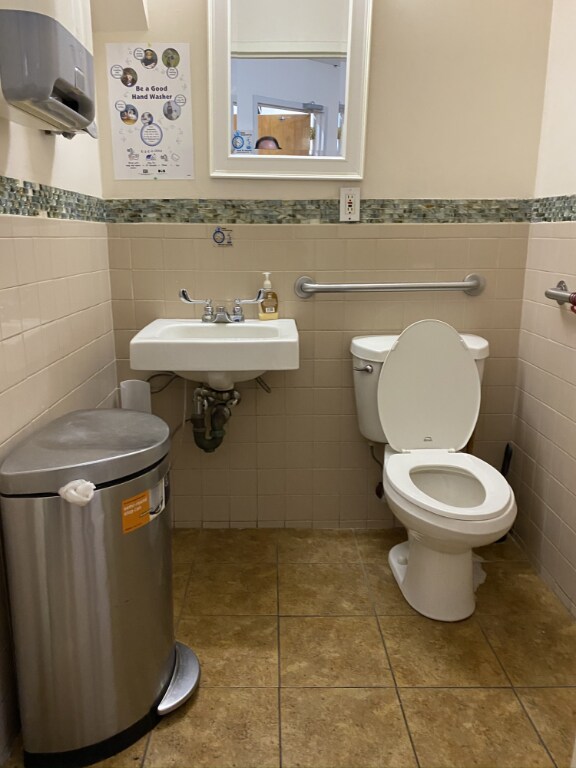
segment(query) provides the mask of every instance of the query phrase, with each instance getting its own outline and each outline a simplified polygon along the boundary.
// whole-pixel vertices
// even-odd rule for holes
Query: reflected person
[[[257,141],[255,145],[255,149],[280,150],[281,148],[276,138],[272,136],[261,136]]]

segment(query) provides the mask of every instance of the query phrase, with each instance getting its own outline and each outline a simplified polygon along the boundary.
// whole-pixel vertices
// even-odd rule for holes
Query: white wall
[[[366,163],[361,193],[366,198],[487,198],[525,197],[533,195],[543,99],[552,0],[435,0],[378,0],[374,4]],[[150,28],[145,37],[140,33],[95,34],[95,44],[100,121],[103,137],[103,187],[105,197],[283,199],[338,197],[339,182],[213,180],[209,178],[208,135],[207,27],[205,0],[150,0],[149,7]],[[190,42],[196,180],[174,182],[114,181],[109,136],[105,51],[105,42]]]
[[[0,175],[43,184],[95,196],[102,196],[102,188],[100,166],[99,142],[85,134],[79,135],[70,140],[60,136],[47,135],[40,130],[26,127],[0,118]]]
[[[23,124],[0,117],[0,175],[56,187],[95,196],[101,196],[102,190],[100,163],[99,142],[83,133],[71,139],[47,134],[42,130],[28,127]],[[54,13],[63,25],[81,40],[91,50],[90,2],[86,0],[71,5],[60,0],[35,4],[25,0],[12,0],[11,7],[27,10],[34,8],[43,13]],[[30,118],[23,112],[12,110],[26,121]]]
[[[555,0],[550,37],[551,42],[548,63],[548,69],[542,126],[542,133],[536,186],[535,191],[536,196],[573,195],[576,191],[576,154],[574,150],[574,142],[576,134],[576,100],[573,95],[576,70],[576,47],[574,43],[574,31],[576,27],[576,3],[572,0]]]
[[[466,198],[531,196],[533,191],[545,75],[548,32],[552,0],[534,0],[528,3],[511,0],[444,0],[432,3],[427,0],[387,0],[375,4],[375,33],[373,47],[368,134],[368,158],[383,181],[380,185],[370,170],[367,176],[367,186],[380,189],[383,197]]]
[[[576,616],[576,318],[567,304],[561,307],[545,297],[545,290],[554,287],[561,278],[571,291],[576,289],[576,222],[560,222],[533,223],[530,230],[519,342],[517,392],[515,407],[515,437],[516,453],[512,468],[512,479],[519,501],[519,513],[516,530],[540,572]],[[537,196],[572,195],[576,193],[576,157],[574,151],[574,137],[576,133],[576,106],[573,96],[576,59],[573,37],[576,21],[576,6],[573,0],[555,0],[550,40],[550,50],[542,128],[542,136],[535,191]]]

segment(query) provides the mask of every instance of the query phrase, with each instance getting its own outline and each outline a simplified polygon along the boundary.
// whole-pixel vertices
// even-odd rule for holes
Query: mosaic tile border
[[[561,196],[536,199],[532,201],[531,223],[544,222],[576,221],[576,194],[569,196]]]
[[[106,221],[106,201],[99,198],[46,185],[0,176],[0,214],[30,216],[44,216],[49,218],[79,220],[102,222]]]
[[[337,200],[217,200],[195,199],[102,199],[54,187],[0,176],[0,214],[32,216],[114,223],[154,223],[159,222],[225,224],[311,224],[338,223],[339,205]],[[576,221],[576,195],[534,199],[481,200],[439,199],[364,199],[361,206],[361,223],[473,223],[567,221]]]
[[[168,222],[234,224],[240,223],[259,224],[339,223],[339,204],[337,200],[134,200],[108,200],[107,221],[116,223],[137,222]],[[531,201],[521,200],[392,200],[364,199],[361,205],[361,223],[450,223],[521,222],[529,221]]]

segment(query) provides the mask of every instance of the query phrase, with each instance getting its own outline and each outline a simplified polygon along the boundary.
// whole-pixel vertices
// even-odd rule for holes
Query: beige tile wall
[[[101,224],[32,219],[6,216],[0,219],[0,413],[0,458],[7,453],[11,445],[31,430],[65,412],[79,408],[111,404],[115,388],[115,365],[110,296],[106,226]]]
[[[532,224],[530,231],[523,307],[519,342],[518,393],[515,411],[515,441],[517,455],[513,463],[512,481],[517,495],[520,509],[516,529],[532,559],[537,563],[541,573],[576,615],[576,318],[567,305],[560,306],[544,296],[544,290],[555,287],[559,279],[564,279],[570,290],[576,290],[576,222]]]
[[[116,374],[108,266],[106,225],[1,216],[0,225],[0,461],[12,446],[30,431],[64,413],[81,408],[111,406],[115,403]],[[4,580],[0,578],[0,763],[4,758],[16,731],[15,698]]]
[[[202,225],[109,225],[112,293],[119,379],[145,378],[147,373],[130,371],[129,342],[136,331],[155,318],[199,316],[198,308],[189,308],[177,299],[178,288],[185,286],[193,297],[226,301],[254,295],[261,282],[261,270],[271,270],[273,285],[279,295],[281,316],[295,318],[300,332],[302,362],[298,371],[269,373],[264,377],[274,390],[270,396],[251,383],[240,386],[244,399],[234,412],[224,444],[213,454],[205,454],[194,445],[189,424],[175,436],[174,480],[176,525],[183,526],[247,526],[380,527],[392,524],[392,516],[373,492],[382,475],[356,425],[349,347],[352,336],[399,331],[415,320],[434,316],[464,331],[487,337],[492,349],[486,368],[482,410],[476,435],[475,452],[499,468],[505,443],[511,439],[517,348],[528,229],[526,225],[232,225],[233,247],[215,247],[211,239],[213,227]],[[479,298],[460,293],[334,294],[300,300],[293,293],[296,277],[307,273],[320,282],[461,281],[471,271],[485,275],[488,287]],[[181,381],[154,397],[154,408],[175,426],[182,421],[184,391]],[[188,398],[195,384],[187,384]]]

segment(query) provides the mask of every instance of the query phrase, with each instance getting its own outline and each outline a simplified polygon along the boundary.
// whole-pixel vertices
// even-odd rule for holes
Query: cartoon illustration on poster
[[[189,44],[142,44],[114,43],[107,45],[108,80],[115,179],[193,179],[192,111],[189,70]]]

